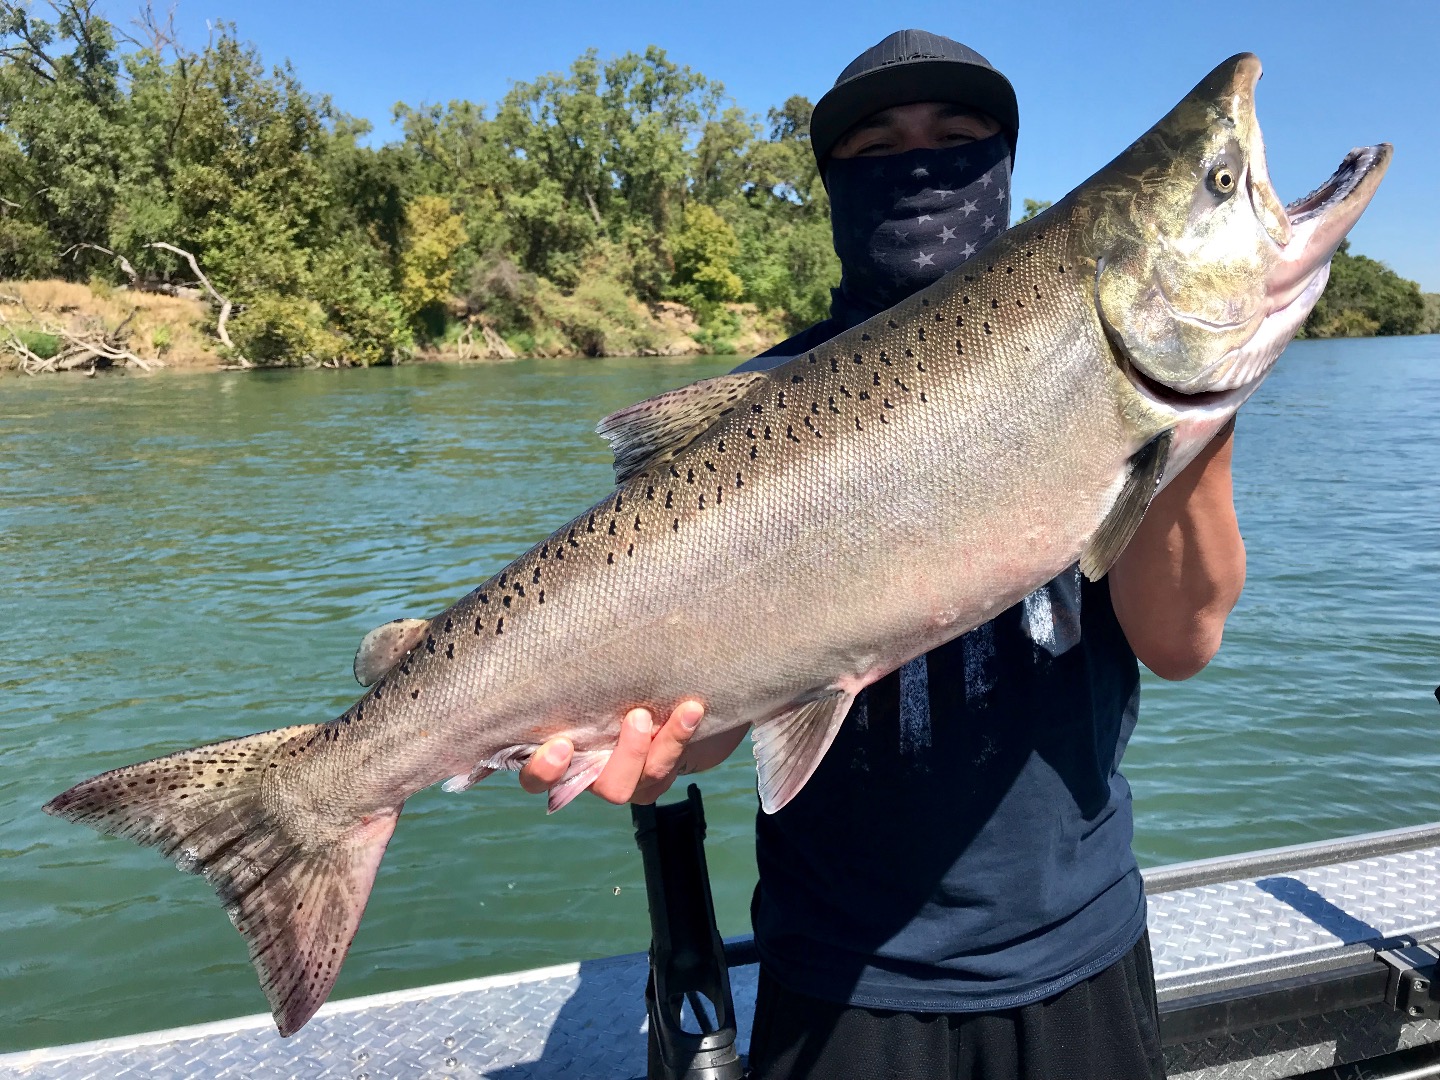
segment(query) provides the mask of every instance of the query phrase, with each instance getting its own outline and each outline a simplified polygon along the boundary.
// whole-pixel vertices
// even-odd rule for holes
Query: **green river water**
[[[437,611],[608,487],[606,446],[591,431],[597,417],[660,390],[729,369],[732,357],[697,360],[524,361],[503,365],[0,381],[0,1027],[0,1051],[95,1038],[265,1010],[242,944],[203,881],[171,870],[154,852],[43,816],[41,803],[91,773],[218,738],[333,716],[358,696],[349,663],[362,634],[385,619]],[[1440,448],[1440,337],[1297,343],[1240,417],[1236,497],[1249,551],[1249,581],[1218,658],[1196,679],[1172,686],[1147,677],[1140,727],[1126,760],[1137,801],[1137,850],[1146,865],[1440,820]],[[627,812],[586,796],[553,818],[506,775],[457,796],[428,790],[408,802],[335,995],[345,997],[641,949],[648,939],[643,883]],[[753,766],[745,752],[701,779],[710,825],[708,851],[723,934],[745,933],[752,880]]]

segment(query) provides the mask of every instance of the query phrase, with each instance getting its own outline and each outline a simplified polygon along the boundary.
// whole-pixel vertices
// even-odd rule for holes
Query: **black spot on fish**
[[[772,438],[772,430],[769,425],[765,425],[764,430],[764,439],[768,441]]]
[[[869,333],[862,333],[861,338],[862,341],[867,341],[871,340]]]
[[[633,527],[634,531],[641,531],[642,523],[641,517],[638,513],[635,517]]]
[[[756,460],[758,457],[758,447],[752,446],[749,452],[749,456],[751,460]]]
[[[679,528],[679,519],[675,518],[672,523],[672,531],[678,532]]]
[[[920,395],[920,399],[922,403],[928,403],[928,398],[925,392],[921,390]]]
[[[544,544],[540,552],[540,557],[542,560],[548,558],[549,553],[548,544]]]
[[[898,325],[893,319],[889,319],[887,323],[890,329],[899,329]]]
[[[426,650],[428,654],[433,655],[435,652],[435,640],[433,637],[427,636],[426,645]],[[506,596],[506,603],[508,607],[509,598]]]
[[[870,398],[868,391],[861,390],[859,396],[859,401],[868,401]]]
[[[904,391],[908,393],[910,390],[909,386],[902,381],[898,376],[893,381],[895,385],[899,387]]]
[[[793,426],[787,424],[786,433],[787,439],[794,442],[800,442],[799,438],[793,433]]]
[[[497,620],[496,633],[497,636],[503,634],[503,630],[504,618],[502,617]]]
[[[893,409],[894,406],[888,397],[883,399],[882,398],[884,409]]]
[[[735,485],[737,489],[738,489],[744,486],[743,476],[740,472],[736,472],[736,478]]]
[[[832,372],[836,372],[840,371],[838,358],[830,358],[830,365]]]
[[[616,519],[612,518],[607,529],[608,535],[614,536],[617,532]]]
[[[488,594],[482,593],[479,596],[480,603],[483,605],[489,605]]]
[[[791,381],[792,385],[799,384],[803,383],[803,376],[796,374],[792,376]]]
[[[563,549],[556,549],[555,556],[558,561],[563,561],[565,557],[565,553]]]
[[[483,619],[477,617],[474,626],[474,632],[477,636],[482,632],[483,626]]]
[[[990,324],[987,321],[982,324],[985,335],[990,335],[992,331]]]
[[[678,479],[680,475],[677,469],[674,464],[670,464],[669,468],[669,472],[672,478]]]
[[[540,569],[537,565],[533,571],[532,580],[532,584],[539,584],[541,577],[541,573]]]
[[[1066,272],[1066,267],[1062,262],[1057,264],[1058,273],[1063,274]]]
[[[1025,306],[1024,300],[1016,299],[1016,306],[1023,309]]]
[[[929,300],[926,298],[922,298],[921,303],[922,307],[929,307]]]
[[[853,358],[853,363],[859,365],[863,365],[864,359],[862,354],[856,353]],[[883,349],[880,354],[883,359],[884,356]]]
[[[453,660],[454,658],[454,642],[447,644],[447,651],[446,649],[447,658]]]
[[[568,544],[573,547],[579,547],[579,545],[575,538],[574,530],[573,529],[569,531],[567,539]],[[617,511],[619,506],[619,500],[617,497]]]
[[[506,573],[502,573],[497,583],[498,587],[503,590],[506,586],[508,577],[508,572]]]
[[[968,295],[964,295],[966,296],[962,296],[962,304],[967,305],[970,303],[970,299]]]
[[[539,593],[537,602],[542,605],[545,603],[545,590],[541,589]],[[609,561],[613,562],[613,553],[611,553],[609,557]]]
[[[613,565],[614,561],[614,553],[612,552],[607,554],[607,565]]]
[[[512,600],[511,596],[507,595],[502,598],[502,603],[505,608],[509,609],[512,605]]]
[[[839,388],[841,394],[846,397],[851,397],[853,396],[845,385],[841,384]]]
[[[632,542],[627,549],[627,557],[633,557],[634,553],[635,547]]]
[[[448,633],[452,631],[453,627],[453,620],[448,616],[444,625],[444,631]]]
[[[999,304],[997,299],[991,298],[991,307],[993,311],[999,308]]]
[[[697,508],[701,510],[705,509],[705,496],[703,493],[698,496],[698,504]]]
[[[777,393],[777,408],[782,409],[786,408],[785,392],[782,390]]]
[[[673,490],[667,492],[665,502],[665,508],[673,508]]]
[[[752,403],[752,414],[763,414],[763,406],[758,403]]]
[[[412,699],[417,700],[420,696],[420,689],[415,689],[411,691],[411,695]]]
[[[921,342],[925,341],[924,327],[919,327],[917,330],[917,340]],[[910,355],[909,350],[907,350],[907,355]]]
[[[623,507],[623,493],[617,492],[614,505],[614,510],[618,513]]]
[[[692,485],[695,481],[695,474],[693,468],[687,468],[686,482]]]
[[[717,452],[723,454],[725,451],[725,442],[723,438],[718,440],[717,445]]]
[[[918,360],[916,366],[917,371],[922,373],[926,371],[923,360]]]
[[[1006,266],[1005,271],[1007,275],[1013,274],[1014,270],[1014,266]]]
[[[817,362],[817,357],[812,353],[807,356],[808,364],[815,365]]]
[[[880,376],[878,372],[874,372],[872,379],[872,385],[877,387],[881,385]]]

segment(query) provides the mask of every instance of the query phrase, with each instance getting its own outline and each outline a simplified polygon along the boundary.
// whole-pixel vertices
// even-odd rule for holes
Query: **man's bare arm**
[[[1109,574],[1111,598],[1119,622],[1138,659],[1163,679],[1187,679],[1202,669],[1219,649],[1225,621],[1239,598],[1245,579],[1245,551],[1234,509],[1231,469],[1233,421],[1154,500],[1135,535]]]

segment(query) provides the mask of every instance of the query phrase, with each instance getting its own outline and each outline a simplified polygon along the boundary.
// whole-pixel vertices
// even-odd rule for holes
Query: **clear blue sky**
[[[372,121],[387,135],[392,104],[465,99],[494,103],[513,82],[564,69],[588,46],[607,56],[657,43],[676,61],[718,80],[744,109],[759,114],[796,92],[817,99],[854,55],[897,28],[916,27],[956,37],[987,55],[1016,84],[1022,115],[1015,189],[1017,197],[1059,198],[1143,132],[1213,66],[1236,51],[1255,51],[1266,66],[1258,101],[1272,178],[1285,202],[1302,195],[1326,178],[1351,146],[1381,141],[1396,144],[1396,158],[1376,199],[1352,234],[1354,250],[1380,259],[1431,292],[1440,286],[1440,0],[1329,0],[1198,3],[1044,0],[1023,4],[920,1],[904,4],[833,0],[815,3],[596,3],[592,0],[511,0],[506,3],[415,0],[403,5],[372,0],[181,0],[177,21],[188,44],[203,44],[206,18],[230,19],[270,62],[291,60],[308,89],[329,93],[341,109]],[[123,0],[105,0],[110,17],[123,21],[133,8]]]

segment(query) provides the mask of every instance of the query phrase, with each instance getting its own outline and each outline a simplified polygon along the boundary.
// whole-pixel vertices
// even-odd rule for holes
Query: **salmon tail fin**
[[[276,819],[262,800],[261,777],[279,750],[298,737],[311,737],[322,725],[301,725],[201,747],[102,774],[73,787],[46,804],[45,812],[159,849],[183,871],[201,874],[216,890],[230,918],[244,938],[281,1035],[288,1036],[304,1025],[328,997],[363,913],[380,861],[399,815],[399,805],[365,817],[338,836],[321,841],[311,835],[300,835]]]

